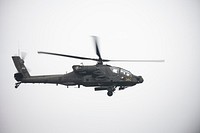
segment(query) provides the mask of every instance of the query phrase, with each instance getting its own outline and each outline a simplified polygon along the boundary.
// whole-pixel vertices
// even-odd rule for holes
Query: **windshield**
[[[130,75],[131,77],[131,72],[128,71],[124,69],[120,69],[120,73],[123,75],[125,75],[129,77]]]
[[[120,74],[119,73],[120,68],[116,67],[110,67],[111,71],[116,74]]]
[[[130,77],[132,75],[131,72],[128,71],[122,68],[116,67],[112,67],[114,66],[110,67],[111,71],[116,74],[125,75],[125,76]]]

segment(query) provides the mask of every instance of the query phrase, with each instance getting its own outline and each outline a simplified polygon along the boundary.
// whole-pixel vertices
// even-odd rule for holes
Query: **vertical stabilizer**
[[[30,77],[30,75],[24,64],[24,60],[22,59],[18,56],[12,56],[13,61],[18,72],[18,73],[15,74],[22,78],[26,78]]]

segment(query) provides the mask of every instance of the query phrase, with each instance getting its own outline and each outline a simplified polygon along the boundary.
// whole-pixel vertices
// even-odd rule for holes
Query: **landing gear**
[[[110,98],[113,94],[113,92],[114,92],[116,87],[114,86],[110,87],[109,86],[107,94]]]
[[[22,82],[19,82],[15,83],[15,88],[17,89],[21,83]]]
[[[113,94],[113,92],[111,91],[109,91],[108,90],[107,95],[111,97]]]
[[[119,90],[123,90],[128,87],[126,86],[121,86],[120,85]]]

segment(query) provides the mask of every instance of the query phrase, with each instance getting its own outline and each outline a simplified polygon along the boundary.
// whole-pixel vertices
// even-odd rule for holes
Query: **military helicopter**
[[[25,65],[24,64],[24,59],[19,56],[12,56],[13,61],[16,68],[18,72],[14,74],[14,77],[17,82],[15,85],[15,88],[18,88],[21,83],[45,83],[54,84],[58,85],[59,84],[67,86],[73,86],[78,85],[78,88],[80,88],[80,85],[87,87],[94,87],[95,92],[96,91],[107,90],[107,95],[111,97],[118,86],[120,91],[125,89],[125,88],[133,86],[137,84],[143,83],[144,80],[143,80],[142,76],[138,76],[134,75],[130,72],[129,71],[122,68],[109,65],[105,65],[102,63],[107,62],[112,62],[110,61],[120,62],[162,62],[165,60],[114,60],[102,59],[98,45],[98,41],[96,36],[92,36],[94,40],[96,52],[96,55],[100,58],[90,58],[70,55],[47,52],[38,51],[39,54],[47,54],[52,55],[72,58],[84,60],[90,60],[95,61],[98,63],[95,65],[86,66],[82,65],[74,65],[72,66],[73,70],[72,72],[64,74],[54,75],[47,75],[31,76],[28,71]]]

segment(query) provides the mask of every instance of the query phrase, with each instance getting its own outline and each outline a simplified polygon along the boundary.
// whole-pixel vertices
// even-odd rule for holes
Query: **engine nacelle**
[[[75,65],[73,66],[72,67],[74,72],[81,74],[90,74],[97,70],[98,69],[94,66],[85,66]]]
[[[23,79],[23,74],[21,73],[15,73],[14,76],[15,80],[20,81]]]

